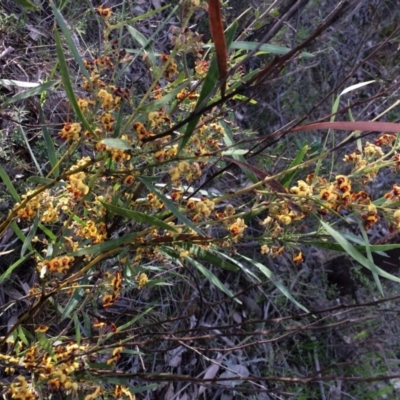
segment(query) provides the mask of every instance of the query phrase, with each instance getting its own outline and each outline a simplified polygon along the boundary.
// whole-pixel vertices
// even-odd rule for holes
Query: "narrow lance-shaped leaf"
[[[190,257],[186,256],[185,259],[198,269],[210,282],[212,284],[218,288],[230,297],[234,298],[237,303],[241,304],[241,301],[239,299],[235,298],[233,292],[226,287],[212,272],[197,261]],[[163,247],[163,251],[175,259],[179,259],[179,255],[178,252],[168,247]]]
[[[33,248],[31,244],[32,240],[34,237],[36,233],[39,222],[39,218],[37,214],[28,234],[25,241],[24,240],[22,248],[21,250],[20,257],[23,257],[25,254],[28,248],[32,251],[33,251]]]
[[[218,79],[218,69],[217,60],[215,56],[211,61],[207,75],[203,83],[202,87],[195,109],[187,126],[185,133],[179,143],[178,153],[183,149],[188,142],[201,117],[201,111],[202,107],[206,105],[207,101],[213,96],[214,92]],[[228,29],[226,33],[226,40],[228,48],[232,42],[237,28],[237,23],[233,23]]]
[[[235,41],[230,45],[230,49],[239,50],[251,51],[257,48],[259,52],[263,53],[267,53],[279,55],[283,55],[288,53],[291,49],[281,46],[270,44],[264,44],[260,46],[258,42]],[[306,58],[312,58],[316,57],[312,54],[307,52],[302,52],[299,57]],[[207,44],[202,47],[207,48],[212,47],[212,45]]]
[[[128,234],[118,238],[114,239],[107,240],[106,242],[94,245],[77,250],[68,254],[71,256],[80,256],[88,254],[100,254],[106,252],[111,251],[118,248],[123,245],[127,245],[128,243],[132,242],[137,238],[138,234],[134,233]]]
[[[1,104],[2,107],[4,107],[14,103],[18,101],[26,99],[35,96],[39,95],[53,87],[56,83],[59,83],[56,81],[49,81],[42,84],[38,84],[34,87],[30,89],[24,91],[8,99]]]
[[[81,304],[85,294],[85,289],[82,287],[88,283],[88,279],[86,275],[83,280],[80,282],[82,286],[75,289],[74,293],[70,298],[62,313],[61,317],[61,321],[69,317],[71,313],[79,306],[77,305]]]
[[[232,271],[237,271],[238,267],[230,262],[223,260],[220,253],[218,253],[218,256],[208,251],[203,247],[199,246],[189,243],[184,243],[180,245],[184,249],[189,250],[190,254],[193,254],[196,258],[200,258],[207,262],[208,264],[220,267],[220,268]]]
[[[16,3],[20,5],[24,8],[35,10],[39,10],[33,3],[28,0],[12,0]]]
[[[152,41],[147,39],[144,35],[132,27],[132,26],[128,25],[127,28],[129,33],[131,34],[132,38],[142,46],[143,51],[148,51],[148,57],[152,66],[153,70],[156,65],[156,61],[154,53],[151,47]]]
[[[301,304],[290,294],[288,290],[273,274],[271,270],[259,262],[256,261],[244,256],[240,254],[239,256],[251,263],[259,269],[276,287],[284,296],[294,304],[306,312],[309,312],[308,309]]]
[[[356,261],[366,268],[380,276],[396,282],[400,283],[400,278],[388,273],[375,265],[374,263],[369,260],[358,251],[356,249],[352,244],[343,237],[339,232],[334,229],[329,225],[323,221],[320,221],[325,230],[341,245],[348,255],[352,257]]]
[[[57,158],[56,151],[53,139],[50,134],[45,122],[46,121],[44,113],[42,108],[39,104],[39,113],[40,119],[42,126],[42,130],[44,141],[44,142],[49,159],[52,169],[55,167],[58,161]],[[58,167],[54,169],[53,173],[54,177],[58,177],[60,173],[59,167]]]
[[[62,80],[67,97],[70,102],[72,107],[78,118],[82,123],[86,130],[93,134],[94,134],[93,130],[86,118],[82,112],[78,104],[72,85],[63,51],[60,38],[57,30],[55,30],[56,48],[58,60],[60,68],[60,72],[62,77]]]
[[[151,226],[155,226],[159,228],[171,231],[176,232],[176,229],[172,226],[161,220],[155,217],[146,214],[131,210],[115,206],[107,203],[101,202],[102,204],[107,210],[124,217],[140,222],[148,224]]]
[[[81,56],[77,47],[79,45],[72,37],[69,26],[68,27],[66,21],[62,15],[53,2],[49,2],[51,7],[58,24],[63,32],[64,37],[73,56],[75,60],[78,64],[82,73],[87,80],[90,81],[90,76],[88,71],[84,65],[83,60]]]
[[[174,203],[174,202],[167,197],[159,190],[152,184],[150,179],[146,177],[137,177],[137,180],[141,182],[146,185],[150,192],[154,192],[163,202],[168,210],[183,223],[192,229],[201,236],[204,233],[189,219],[181,212],[180,212],[178,208]]]
[[[307,152],[309,148],[309,146],[308,145],[304,145],[301,150],[297,152],[297,154],[295,158],[289,167],[289,169],[293,168],[299,165],[303,161],[304,157]],[[296,170],[293,170],[293,171],[285,175],[281,180],[281,184],[286,188],[288,188],[292,181],[296,173]]]
[[[0,177],[5,185],[8,191],[12,196],[16,202],[20,202],[20,198],[14,186],[11,181],[11,180],[5,170],[0,166]]]
[[[23,257],[18,259],[18,260],[9,267],[7,269],[4,273],[0,275],[0,284],[1,284],[7,280],[7,279],[11,274],[14,270],[16,268],[29,258],[33,253],[34,252],[30,252]],[[1,253],[0,256],[1,258]]]
[[[221,121],[221,125],[223,126],[224,130],[224,141],[226,146],[229,147],[233,146],[235,143],[232,132],[230,126],[223,121]],[[247,169],[246,168],[242,168],[243,173],[244,173],[249,180],[254,184],[258,182],[258,179],[256,175]],[[247,163],[245,157],[241,154],[239,154],[235,153],[237,154],[232,154],[232,157],[237,160],[243,163]],[[222,155],[229,155],[225,153],[227,152],[222,152]]]
[[[364,240],[367,258],[371,263],[375,265],[374,262],[371,249],[370,243],[365,229],[360,219],[358,219],[358,223],[362,236]],[[379,291],[382,296],[384,296],[383,288],[378,275],[375,271],[372,271],[373,277]]]

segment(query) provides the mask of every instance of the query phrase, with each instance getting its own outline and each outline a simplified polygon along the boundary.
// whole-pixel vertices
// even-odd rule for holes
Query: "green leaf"
[[[117,327],[117,332],[121,332],[128,328],[135,323],[139,321],[146,315],[151,312],[154,308],[155,307],[149,307],[143,312],[138,315],[131,320],[126,323],[122,325]]]
[[[45,145],[46,149],[46,153],[48,156],[52,170],[56,165],[58,161],[55,148],[53,139],[50,134],[46,124],[46,120],[43,111],[42,107],[39,105],[39,113],[40,119],[42,126],[42,131]],[[60,175],[59,167],[57,167],[53,172],[54,177],[56,178]]]
[[[229,147],[234,145],[235,143],[232,132],[230,126],[223,121],[221,121],[221,125],[223,126],[224,130],[224,141],[226,146]],[[258,180],[256,176],[250,171],[244,168],[243,168],[239,165],[242,171],[250,181],[254,184],[258,182]],[[246,163],[246,159],[244,158],[242,154],[232,154],[233,158],[243,163]]]
[[[390,274],[376,266],[376,265],[365,257],[349,242],[338,232],[326,223],[321,220],[322,225],[327,232],[329,234],[340,244],[347,254],[360,264],[366,268],[380,276],[396,282],[400,283],[400,278]],[[372,250],[373,245],[370,249]]]
[[[24,8],[37,11],[38,10],[39,10],[33,3],[28,0],[12,0],[16,3],[20,5]]]
[[[5,170],[0,166],[0,177],[5,185],[8,191],[12,196],[16,202],[20,202],[20,198],[9,177]]]
[[[124,235],[124,236],[114,239],[107,240],[106,242],[95,245],[75,251],[68,254],[71,256],[80,256],[88,254],[94,254],[106,252],[117,248],[120,246],[128,244],[129,242],[133,242],[138,236],[137,232],[132,234]]]
[[[1,105],[3,107],[7,106],[16,102],[22,100],[35,96],[39,95],[48,90],[56,84],[59,82],[57,81],[49,81],[42,84],[39,84],[35,87],[22,92],[17,94],[3,102]]]
[[[0,284],[4,283],[14,270],[15,269],[30,257],[33,253],[34,252],[31,252],[20,258],[10,266],[7,269],[4,273],[0,275]],[[1,258],[1,254],[0,256]]]
[[[226,287],[210,270],[206,268],[201,264],[192,258],[190,257],[186,257],[184,258],[188,261],[198,269],[209,281],[223,292],[240,304],[241,302],[236,298],[234,298],[234,296],[233,292]]]
[[[32,240],[36,233],[39,221],[39,218],[37,214],[36,216],[33,223],[25,240],[23,243],[21,250],[20,257],[23,257],[26,252],[26,251],[28,248],[32,251],[34,251],[34,250],[31,244]]]
[[[83,316],[83,321],[84,327],[85,337],[89,339],[92,337],[92,330],[91,321],[89,315],[86,313],[84,313]]]
[[[176,99],[176,95],[184,88],[188,86],[188,82],[184,82],[179,85],[170,92],[161,98],[157,100],[152,101],[148,104],[146,104],[137,109],[138,114],[145,114],[145,115],[152,111],[156,111],[165,106],[165,105],[169,105],[172,101]]]
[[[287,54],[291,49],[284,47],[276,45],[268,44],[264,44],[259,47],[259,51],[261,51],[273,54],[282,55]],[[258,42],[234,41],[230,46],[231,49],[251,51],[255,49],[259,44]],[[299,56],[306,58],[312,58],[316,57],[312,54],[307,52],[302,52]],[[211,45],[206,45],[209,46]]]
[[[242,255],[238,254],[236,255],[240,257],[252,264],[260,270],[275,286],[285,297],[298,307],[308,313],[309,311],[308,309],[301,304],[291,295],[286,287],[280,282],[277,279],[269,268],[258,262]]]
[[[147,39],[148,43],[153,42],[158,35],[160,31],[165,31],[165,27],[170,19],[175,17],[178,6],[177,4],[171,11],[169,15],[165,16],[160,20],[163,22],[158,23],[156,28],[153,32],[151,36]],[[167,5],[139,16],[122,22],[113,27],[131,26],[133,22],[145,19],[155,14],[159,13],[163,10],[171,6]],[[125,68],[121,68],[119,73],[117,75],[115,81],[119,81],[122,75],[128,67],[127,65]],[[125,50],[129,53],[143,54],[143,50],[130,49]],[[135,60],[135,59],[131,61],[130,66]]]
[[[339,252],[345,252],[344,248],[340,244],[327,242],[307,241],[303,243],[305,244]],[[384,252],[400,248],[400,244],[386,244],[382,245],[369,245],[372,252],[384,255]],[[365,253],[366,250],[364,245],[355,245],[354,247],[357,251]]]
[[[147,19],[147,18],[152,16],[170,7],[172,5],[168,4],[159,8],[157,8],[148,12],[132,18],[125,21],[115,26],[112,27],[117,27],[124,26],[128,24],[131,24],[135,22]],[[179,6],[175,6],[173,10],[166,20],[167,21],[169,21],[171,16],[174,14],[178,7]],[[164,26],[165,22],[159,25]]]
[[[152,41],[153,40],[148,40],[145,36],[130,25],[127,25],[127,29],[128,31],[131,35],[134,40],[141,46],[144,51],[148,51],[148,54],[149,60],[153,69],[156,67],[156,61],[154,53],[151,47]]]
[[[83,124],[84,128],[94,135],[93,129],[88,122],[86,118],[82,112],[78,104],[71,81],[68,70],[61,42],[60,37],[57,30],[55,30],[56,49],[59,66],[63,84],[68,99],[73,109],[79,120]]]
[[[294,168],[295,167],[302,163],[303,160],[305,155],[309,149],[309,147],[307,144],[303,146],[301,150],[297,153],[295,158],[291,164],[288,169]],[[295,170],[291,172],[290,172],[283,176],[283,177],[280,182],[285,188],[289,187],[297,171]]]
[[[74,312],[73,317],[74,324],[75,330],[75,340],[78,345],[80,345],[81,339],[81,333],[80,324],[78,316],[76,312]]]
[[[122,102],[117,116],[115,125],[114,126],[114,131],[112,134],[112,138],[118,138],[122,127],[123,125],[124,116],[125,112],[125,108],[123,103]]]
[[[178,154],[185,146],[188,142],[201,116],[200,109],[205,106],[208,101],[215,93],[218,80],[219,76],[218,68],[216,56],[214,56],[212,60],[206,77],[203,83],[201,91],[194,111],[193,112],[194,114],[191,120],[188,124],[185,132],[182,138],[179,143]],[[232,42],[237,29],[237,22],[232,24],[229,28],[226,33],[226,39],[228,50]]]
[[[30,156],[34,163],[39,173],[39,174],[43,176],[43,173],[41,168],[30,145],[29,141],[22,126],[19,126],[19,131],[24,139],[26,148],[27,148],[30,154]]]
[[[223,253],[219,253],[222,258],[225,258],[242,270],[247,276],[247,277],[251,277],[250,281],[254,282],[255,281],[259,282],[261,281],[259,277],[248,268],[240,262],[229,256]]]
[[[154,390],[158,385],[159,384],[150,384],[145,386],[133,387],[131,385],[131,380],[127,380],[129,381],[123,385],[127,386],[129,391],[134,394],[138,393],[149,392]]]
[[[192,254],[197,257],[202,259],[211,265],[217,266],[223,269],[233,271],[238,271],[239,268],[235,265],[222,259],[223,254],[218,253],[218,256],[204,249],[203,247],[191,244],[192,243],[184,243],[179,246],[187,250]]]
[[[53,355],[54,355],[54,349],[52,343],[47,339],[46,335],[40,332],[37,332],[36,334],[38,341],[40,345],[48,354]]]
[[[137,180],[143,183],[147,187],[150,192],[154,192],[163,202],[168,210],[179,220],[200,235],[204,235],[202,231],[190,220],[182,213],[179,210],[176,206],[173,201],[168,198],[157,188],[153,185],[151,179],[147,177],[137,177]]]
[[[225,156],[227,155],[234,156],[247,154],[249,151],[250,150],[240,149],[228,149],[230,150],[223,151],[222,150],[221,155]]]
[[[204,82],[203,83],[201,92],[195,109],[193,112],[197,114],[193,115],[187,126],[186,130],[179,144],[178,150],[178,154],[185,146],[188,142],[195,128],[201,117],[201,113],[197,112],[201,109],[204,101],[212,95],[218,81],[219,74],[218,69],[217,61],[215,55],[210,64],[208,72]]]
[[[21,340],[27,347],[29,346],[29,342],[25,334],[25,330],[20,324],[17,329],[17,334],[18,336]]]
[[[84,288],[83,287],[79,287],[75,289],[73,294],[70,298],[62,313],[61,317],[61,321],[69,317],[74,310],[75,310],[77,306],[81,304],[83,299],[85,296],[86,292]],[[85,286],[88,282],[88,277],[86,276],[81,280],[80,285]]]
[[[198,269],[211,283],[217,287],[223,292],[240,304],[241,304],[240,300],[234,298],[234,294],[209,270],[202,265],[191,257],[186,256],[184,258]],[[179,259],[179,253],[169,247],[163,246],[163,250],[170,256],[176,259]]]
[[[23,244],[25,242],[26,238],[26,237],[19,227],[14,220],[13,222],[12,220],[11,227],[14,232]]]
[[[118,215],[140,222],[148,224],[151,226],[155,226],[159,228],[164,229],[175,232],[177,232],[174,227],[155,217],[146,214],[131,210],[119,207],[105,202],[101,202],[104,207],[109,211]]]
[[[28,182],[33,183],[35,183],[41,185],[45,185],[51,183],[49,182],[53,182],[53,179],[43,177],[35,176],[31,176],[25,180]],[[54,185],[54,186],[51,187],[61,186],[65,186],[65,184],[61,182],[59,182]]]
[[[43,233],[47,234],[46,235],[50,240],[50,242],[55,242],[57,238],[57,237],[52,231],[42,224],[39,224],[39,227]]]
[[[35,88],[39,86],[40,84],[35,82],[31,82],[21,81],[6,79],[0,79],[0,84],[7,86],[14,86],[22,88]]]
[[[363,226],[362,222],[358,219],[358,224],[362,235],[364,240],[365,247],[367,256],[367,259],[374,265],[374,261],[372,255],[371,248],[367,234],[364,227]],[[379,291],[382,296],[384,295],[382,286],[378,276],[373,270],[372,274],[375,282]]]
[[[101,141],[104,145],[122,150],[134,150],[132,146],[125,140],[118,138],[105,138],[107,139],[102,139]]]
[[[90,76],[88,71],[84,65],[83,60],[77,47],[72,37],[70,32],[70,28],[68,27],[64,18],[58,10],[54,3],[51,0],[50,5],[54,15],[63,33],[64,37],[73,56],[80,68],[80,70],[86,79],[90,82]],[[57,35],[58,37],[58,32]]]

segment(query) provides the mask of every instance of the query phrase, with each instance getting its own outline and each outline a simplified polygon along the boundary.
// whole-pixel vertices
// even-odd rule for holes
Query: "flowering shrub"
[[[251,153],[250,143],[233,142],[232,122],[227,119],[223,102],[230,98],[240,98],[239,84],[259,84],[258,78],[263,70],[246,73],[235,62],[235,54],[229,56],[232,73],[221,74],[221,64],[213,61],[201,36],[187,25],[199,2],[185,2],[182,10],[185,24],[171,31],[170,45],[174,48],[169,55],[143,51],[144,62],[148,62],[152,79],[147,90],[138,103],[134,92],[114,78],[129,58],[121,57],[110,38],[122,25],[114,22],[111,10],[101,5],[96,12],[102,17],[105,55],[82,63],[80,83],[86,94],[78,98],[69,91],[69,100],[75,112],[74,121],[66,121],[57,135],[63,146],[45,179],[20,197],[1,227],[2,233],[12,223],[39,228],[39,232],[29,238],[39,282],[29,290],[30,308],[4,337],[2,344],[10,345],[8,353],[0,355],[1,362],[9,376],[17,375],[8,386],[7,395],[12,399],[51,398],[53,393],[87,400],[101,398],[135,398],[134,391],[129,389],[129,377],[102,382],[113,367],[116,371],[121,358],[136,351],[135,333],[129,328],[137,319],[118,326],[97,314],[84,313],[84,305],[94,304],[104,310],[112,310],[126,293],[161,284],[150,263],[166,265],[172,261],[186,265],[192,263],[221,290],[232,297],[232,293],[212,272],[199,265],[200,260],[216,263],[225,256],[230,257],[236,253],[238,244],[251,240],[257,240],[259,254],[273,258],[289,254],[298,268],[304,260],[300,244],[315,227],[315,219],[330,221],[346,211],[361,218],[363,227],[367,232],[383,217],[393,231],[400,228],[400,188],[396,183],[378,204],[371,198],[366,185],[375,179],[380,168],[399,169],[398,139],[389,133],[381,134],[373,143],[366,141],[361,149],[345,155],[344,159],[352,168],[351,173],[326,176],[305,172],[309,160],[295,164],[270,177],[243,157]],[[232,164],[239,166],[251,182],[247,187],[231,191],[211,190],[210,168],[217,166],[220,170]],[[25,336],[24,322],[44,309],[49,304],[59,304],[62,321],[70,320],[60,331],[36,317],[32,320],[32,331]],[[68,71],[58,38],[58,54],[66,92],[70,84]],[[300,178],[295,185],[289,178],[290,168],[298,168]],[[303,308],[281,285],[277,288],[298,306]],[[263,274],[275,283],[275,276],[263,265]],[[258,227],[258,235],[248,233],[250,225]],[[194,58],[191,69],[187,64],[187,54]],[[251,200],[245,204],[242,197],[251,194]],[[298,242],[294,246],[289,239],[295,236]],[[238,267],[232,263],[226,262],[233,270]],[[226,99],[221,93],[226,84]],[[75,327],[74,335],[70,334],[72,323]],[[227,81],[215,79],[218,74]]]

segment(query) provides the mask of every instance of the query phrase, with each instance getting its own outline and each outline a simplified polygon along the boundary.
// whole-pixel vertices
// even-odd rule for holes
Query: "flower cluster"
[[[192,29],[175,27],[170,30],[172,35],[170,40],[172,45],[179,46],[180,50],[186,52],[191,52],[197,57],[201,57],[204,53],[202,37],[199,33],[191,30]]]
[[[105,283],[109,288],[108,293],[104,295],[102,299],[103,303],[103,307],[107,308],[108,307],[112,306],[115,302],[120,297],[123,286],[123,277],[120,271],[116,271],[112,274],[108,272],[105,275],[106,280]]]
[[[138,276],[137,280],[138,284],[138,288],[139,290],[141,289],[148,283],[149,279],[146,273],[142,273]]]
[[[165,54],[161,54],[161,60],[164,67],[164,73],[165,75],[168,80],[172,80],[179,73],[178,68],[176,63],[172,58],[171,56]]]
[[[211,200],[207,198],[203,197],[198,201],[192,198],[187,201],[186,204],[186,208],[192,212],[194,214],[192,218],[193,221],[197,222],[201,220],[207,219],[211,214],[215,207],[215,203]]]
[[[60,138],[66,141],[77,141],[80,139],[81,125],[78,123],[65,123],[62,129],[59,134]]]
[[[10,397],[11,398],[17,400],[33,400],[38,398],[36,394],[33,391],[31,385],[28,385],[28,384],[25,377],[24,376],[20,376],[12,383],[11,383],[9,391]]]
[[[373,143],[367,141],[360,151],[360,149],[350,154],[346,154],[344,158],[345,162],[353,164],[354,168],[354,173],[358,174],[361,173],[362,183],[364,185],[376,178],[379,167],[378,163],[386,158],[388,153],[383,152],[382,147],[393,147],[395,141],[395,137],[396,136],[384,133],[375,139]],[[394,162],[396,155],[392,159]]]
[[[0,359],[7,365],[13,365],[19,369],[24,368],[31,374],[35,376],[36,381],[48,389],[49,393],[56,393],[77,396],[78,391],[87,393],[83,400],[97,399],[100,394],[103,393],[103,389],[97,385],[93,386],[89,381],[82,381],[82,368],[90,359],[95,362],[95,354],[87,355],[89,344],[83,344],[79,345],[75,343],[61,344],[54,345],[51,354],[36,345],[29,347],[26,351],[22,351],[19,341],[15,349],[16,355],[6,355],[0,354]],[[32,385],[24,375],[20,375],[9,385],[8,392],[9,398],[23,400],[27,399],[32,400],[39,398],[39,394],[33,389]],[[121,358],[121,352],[125,349],[121,346],[118,346],[108,352],[106,362],[109,365],[113,365]],[[121,385],[114,385],[113,393],[118,393],[132,400],[135,400],[127,388]],[[15,367],[7,367],[6,372],[10,374],[14,373]]]
[[[201,169],[199,163],[195,162],[191,164],[186,161],[180,161],[177,166],[173,167],[169,170],[171,181],[174,185],[179,185],[182,178],[183,179],[190,183],[194,180],[200,178],[202,174]]]
[[[57,257],[50,260],[45,260],[39,263],[38,263],[37,267],[40,272],[40,276],[42,276],[48,272],[52,274],[57,273],[62,274],[66,274],[69,270],[74,261],[74,257],[65,255],[66,256]]]

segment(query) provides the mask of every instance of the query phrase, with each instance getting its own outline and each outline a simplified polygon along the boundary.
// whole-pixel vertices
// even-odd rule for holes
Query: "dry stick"
[[[328,313],[328,315],[317,320],[308,325],[303,326],[299,328],[295,327],[292,331],[300,329],[301,330],[309,330],[323,329],[327,326],[318,327],[317,325],[329,317],[332,317],[331,313],[335,311],[355,309],[356,310],[361,310],[366,307],[375,306],[382,303],[395,300],[400,299],[400,295],[392,297],[361,304],[353,305],[348,305],[344,304],[325,309],[315,310],[309,313],[303,313],[285,317],[265,319],[260,319],[247,321],[240,323],[236,323],[229,325],[225,325],[209,327],[202,326],[178,331],[173,331],[175,335],[179,333],[193,333],[197,331],[205,331],[218,329],[223,330],[234,328],[250,326],[256,324],[275,324],[290,320],[294,320],[298,321],[303,318],[310,317],[314,315]],[[130,332],[133,334],[155,326],[187,319],[195,313],[190,313],[186,315],[174,318],[170,318],[166,320],[141,326],[142,327],[129,329],[124,331],[125,333]],[[226,299],[221,301],[208,304],[206,308],[212,308],[225,302],[231,299]],[[268,329],[269,333],[274,332],[287,331],[287,329],[278,328]],[[164,332],[162,333],[152,333],[152,336],[163,336],[172,332]],[[235,333],[240,336],[246,336],[248,333]],[[246,291],[243,291],[235,295],[238,296]],[[260,284],[252,285],[252,287],[259,286]],[[258,331],[257,334],[262,334],[262,331]],[[226,336],[226,333],[221,334]]]
[[[291,384],[296,383],[303,384],[316,383],[320,381],[335,381],[339,380],[347,382],[374,382],[400,378],[400,374],[395,374],[391,375],[378,375],[370,378],[358,377],[352,377],[336,375],[330,375],[319,377],[315,377],[314,375],[310,375],[298,378],[271,376],[255,377],[249,376],[246,380],[250,382],[257,382],[260,380],[264,380],[272,382],[280,382],[286,384]],[[125,373],[116,371],[103,374],[99,374],[101,371],[94,369],[87,369],[94,375],[103,378],[117,378],[132,379],[137,378],[149,381],[180,382],[190,382],[202,384],[206,382],[214,383],[218,383],[222,381],[231,381],[236,378],[218,378],[202,379],[180,374],[162,374],[140,373]],[[243,378],[238,378],[235,380],[243,380]]]
[[[314,325],[330,316],[332,312],[350,310],[362,310],[366,307],[370,307],[400,299],[400,295],[394,296],[369,302],[358,304],[343,304],[323,309],[313,310],[311,312],[307,313],[296,314],[284,317],[263,319],[258,319],[227,325],[221,325],[210,327],[201,326],[197,328],[191,328],[184,330],[174,332],[174,334],[181,333],[193,333],[197,331],[205,331],[217,329],[221,330],[249,326],[262,323],[267,324],[275,324],[292,320],[298,321],[304,318],[311,317],[315,315],[328,313],[327,316],[313,322]],[[190,318],[194,313],[189,313],[188,315],[172,318],[141,326],[141,327],[129,329],[123,332],[129,332],[136,333],[152,327]],[[226,299],[224,300],[207,304],[207,307],[212,308],[232,300],[230,299]],[[239,296],[247,292],[247,289],[236,294],[235,297]],[[168,333],[153,333],[151,334],[156,336],[168,334]],[[262,285],[264,283],[260,283],[250,286],[250,288]],[[270,330],[278,332],[279,328]]]

